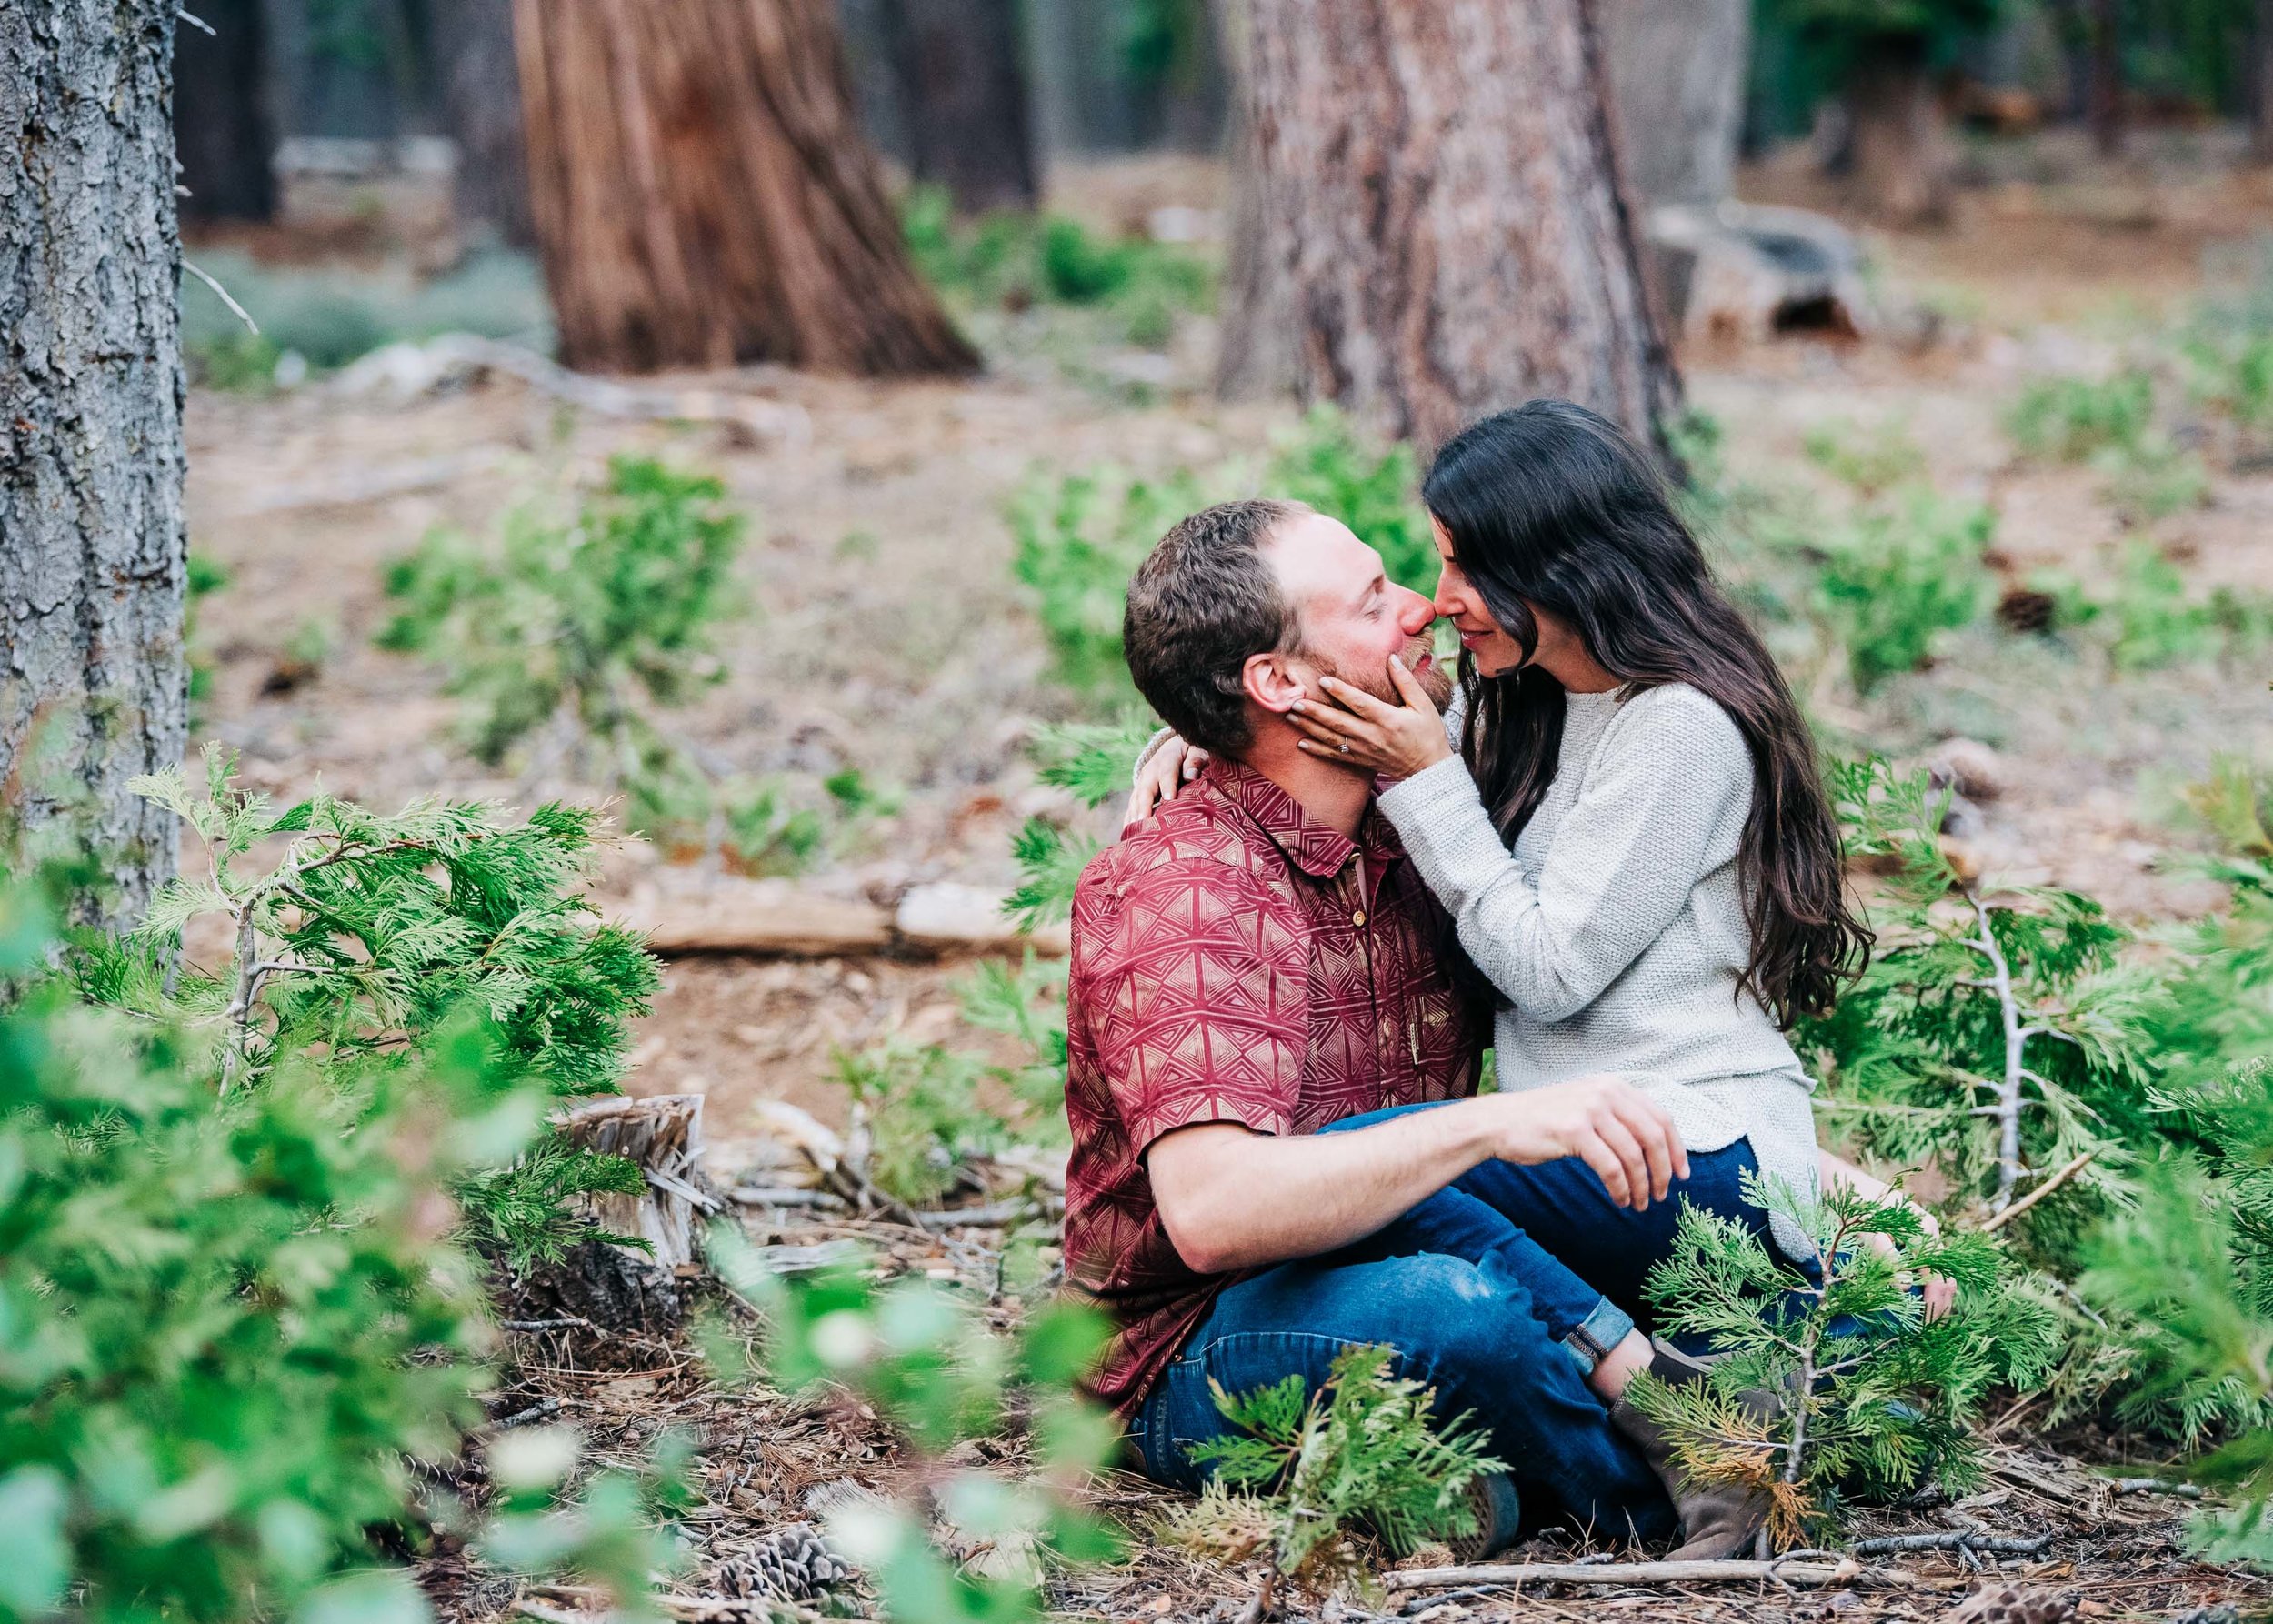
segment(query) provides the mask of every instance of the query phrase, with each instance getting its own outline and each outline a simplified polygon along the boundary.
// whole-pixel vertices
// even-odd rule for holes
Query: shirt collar
[[[1213,756],[1202,775],[1223,797],[1249,818],[1304,874],[1321,880],[1339,873],[1351,856],[1362,849],[1375,869],[1407,855],[1395,830],[1375,805],[1368,803],[1355,840],[1312,819],[1291,795],[1261,773],[1224,755]]]

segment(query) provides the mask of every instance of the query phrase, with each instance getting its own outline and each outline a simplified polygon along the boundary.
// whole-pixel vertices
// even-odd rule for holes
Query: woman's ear
[[[1296,700],[1312,697],[1307,685],[1301,678],[1288,656],[1274,652],[1250,656],[1242,667],[1242,689],[1251,701],[1267,711],[1282,715],[1289,710]]]

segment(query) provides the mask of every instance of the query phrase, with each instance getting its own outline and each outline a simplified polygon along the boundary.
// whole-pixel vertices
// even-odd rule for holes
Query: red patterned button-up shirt
[[[1064,1239],[1067,1282],[1111,1314],[1116,1328],[1091,1388],[1122,1413],[1132,1409],[1234,1276],[1198,1274],[1185,1265],[1161,1223],[1144,1157],[1152,1141],[1182,1126],[1225,1120],[1271,1135],[1310,1133],[1337,1119],[1388,1106],[1469,1095],[1477,1081],[1482,1020],[1455,989],[1438,956],[1448,927],[1386,820],[1370,809],[1355,840],[1309,820],[1291,797],[1263,776],[1219,756],[1197,782],[1089,863],[1073,902],[1066,1104],[1072,1132]]]

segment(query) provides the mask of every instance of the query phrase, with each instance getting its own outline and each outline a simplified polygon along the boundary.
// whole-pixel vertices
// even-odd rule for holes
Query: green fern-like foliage
[[[2147,1089],[2157,1066],[2146,1021],[2154,983],[2117,957],[2128,937],[2092,900],[2071,893],[2025,893],[1991,902],[1977,881],[1962,877],[1937,837],[1947,801],[1921,775],[1905,778],[1877,759],[1832,766],[1828,785],[1847,827],[1849,859],[1883,872],[1883,887],[1871,910],[1879,942],[1868,971],[1830,1016],[1804,1022],[1795,1041],[1821,1058],[1827,1091],[1818,1108],[1857,1147],[1901,1165],[1932,1158],[1950,1178],[1952,1210],[2010,1204],[2088,1153],[2092,1158],[2018,1222],[2042,1253],[2068,1257],[2094,1213],[2122,1194],[2135,1147],[2157,1136]],[[2008,1160],[2002,1136],[2008,1104],[2018,1120],[2017,1156]]]
[[[814,856],[826,836],[822,805],[800,803],[787,786],[739,774],[670,727],[666,716],[725,677],[717,637],[745,606],[731,578],[746,525],[716,478],[677,472],[653,459],[616,457],[606,482],[566,523],[533,506],[509,515],[495,551],[457,535],[439,532],[386,572],[386,589],[398,608],[379,637],[381,646],[434,659],[461,703],[463,741],[486,764],[518,759],[531,783],[567,774],[624,795],[629,826],[679,856],[716,856],[748,872],[793,872]]]
[[[169,1024],[86,1006],[55,963],[52,904],[21,883],[0,887],[0,977],[14,991],[0,1017],[0,1506],[10,1557],[0,1578],[0,1619],[75,1618],[109,1624],[171,1618],[231,1624],[286,1617],[415,1617],[421,1604],[406,1574],[385,1568],[375,1534],[400,1521],[412,1499],[412,1462],[448,1460],[479,1414],[486,1314],[478,1264],[449,1239],[450,1188],[509,1163],[540,1126],[546,1090],[523,1081],[479,1022],[454,1021],[390,1064],[335,1065],[315,1056],[285,1058],[254,1085],[216,1091],[208,1047]]]
[[[1339,1568],[1334,1548],[1347,1529],[1362,1521],[1395,1550],[1407,1551],[1427,1539],[1474,1533],[1477,1518],[1467,1491],[1478,1479],[1507,1468],[1488,1453],[1485,1435],[1463,1418],[1443,1425],[1433,1416],[1434,1389],[1393,1373],[1393,1349],[1368,1345],[1348,1348],[1337,1356],[1321,1391],[1308,1396],[1299,1375],[1242,1396],[1214,1388],[1217,1406],[1237,1430],[1194,1448],[1194,1459],[1214,1465],[1217,1482],[1242,1494],[1268,1527],[1274,1571],[1305,1583]]]
[[[1991,1388],[2040,1385],[2060,1344],[2056,1314],[2034,1291],[2015,1286],[1998,1243],[1978,1233],[1928,1234],[1908,1202],[1874,1200],[1841,1188],[1817,1200],[1753,1177],[1746,1186],[1749,1199],[1789,1217],[1814,1240],[1824,1268],[1812,1281],[1744,1225],[1683,1204],[1671,1256],[1650,1273],[1646,1288],[1668,1333],[1705,1338],[1719,1357],[1706,1382],[1677,1388],[1638,1377],[1628,1396],[1673,1436],[1683,1468],[1703,1480],[1745,1483],[1769,1497],[1772,1539],[1788,1548],[1837,1520],[1850,1495],[1898,1495],[1929,1480],[1956,1490],[1979,1481],[1982,1462],[1968,1425]],[[1955,1309],[1930,1321],[1908,1283],[1928,1271],[1958,1286]]]
[[[84,997],[180,1027],[208,1040],[224,1091],[260,1085],[293,1058],[317,1054],[335,1075],[393,1065],[430,1051],[461,1010],[477,1010],[500,1035],[502,1062],[561,1098],[612,1091],[622,1077],[630,1019],[646,1013],[660,980],[655,961],[633,935],[599,920],[582,892],[596,815],[553,805],[516,824],[482,804],[424,798],[388,817],[321,793],[279,812],[266,797],[235,787],[230,756],[210,747],[199,791],[175,770],[136,780],[136,790],[183,818],[205,849],[203,865],[165,886],[133,937],[88,941],[75,967]],[[556,1255],[582,1229],[566,1215],[566,1198],[581,1191],[636,1188],[621,1159],[550,1148],[523,1166],[495,1170],[461,1191],[473,1229],[518,1266]],[[217,965],[177,958],[184,927],[215,914],[225,922],[229,952]],[[255,858],[281,840],[281,857]]]

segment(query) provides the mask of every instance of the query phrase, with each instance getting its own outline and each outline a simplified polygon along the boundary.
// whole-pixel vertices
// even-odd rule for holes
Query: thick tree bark
[[[31,827],[66,817],[75,839],[101,860],[115,891],[82,907],[84,918],[108,924],[135,918],[175,863],[174,819],[125,790],[129,777],[180,763],[185,745],[183,376],[178,331],[178,243],[171,105],[175,0],[0,0],[0,802]]]
[[[1633,217],[1617,171],[1601,64],[1587,0],[1443,0],[1424,8],[1382,0],[1245,0],[1245,153],[1240,230],[1252,233],[1257,264],[1235,281],[1227,331],[1257,324],[1262,341],[1227,345],[1223,381],[1232,390],[1273,383],[1260,364],[1291,354],[1299,394],[1335,401],[1429,447],[1477,416],[1538,396],[1564,396],[1594,407],[1649,441],[1678,396],[1678,380],[1645,296]]]
[[[1039,195],[1039,165],[1033,138],[1018,0],[885,0],[883,21],[906,122],[914,176],[946,186],[957,208],[968,213],[1034,206]]]
[[[2273,163],[2273,0],[2257,0],[2254,11],[2250,84],[2254,155],[2260,164]]]
[[[437,35],[435,54],[442,74],[442,98],[448,132],[460,149],[456,190],[459,213],[465,218],[488,224],[505,242],[518,246],[534,246],[536,236],[530,211],[518,75],[513,35],[513,0],[447,0],[436,14]]]
[[[1605,58],[1610,80],[1625,174],[1638,198],[1647,205],[1716,206],[1731,196],[1749,55],[1749,0],[1609,0],[1600,11]]]
[[[1854,181],[1863,206],[1877,217],[1892,225],[1909,226],[1938,221],[1947,216],[1955,165],[1944,115],[1933,82],[1923,41],[1897,36],[1872,48],[1858,63],[1847,84],[1846,99],[1851,120]]]
[[[265,221],[274,213],[275,193],[272,162],[275,145],[265,71],[265,20],[261,0],[204,0],[195,14],[214,30],[210,35],[191,25],[181,25],[176,33],[175,75],[175,129],[185,196],[179,205],[184,217]]]
[[[2121,0],[2091,0],[2091,55],[2088,115],[2096,147],[2102,156],[2113,157],[2120,154],[2125,132],[2121,51]]]
[[[566,362],[578,368],[637,371],[763,361],[876,376],[968,371],[977,361],[910,264],[874,156],[858,131],[829,0],[516,0],[515,23],[529,160],[531,201]]]

